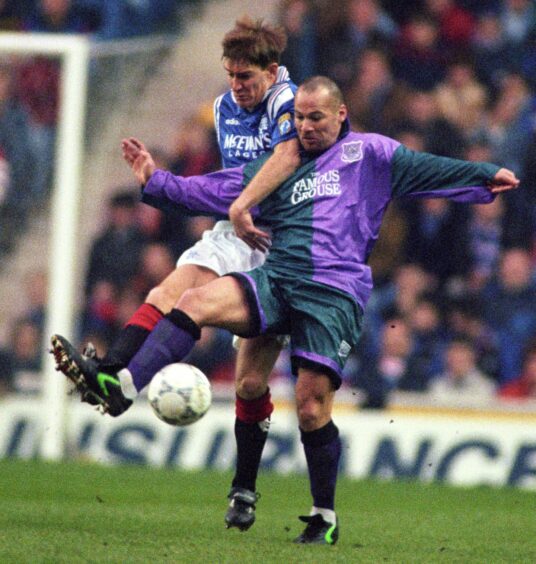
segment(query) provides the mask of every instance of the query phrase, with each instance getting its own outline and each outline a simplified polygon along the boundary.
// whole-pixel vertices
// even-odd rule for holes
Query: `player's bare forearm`
[[[132,169],[136,177],[140,184],[145,185],[155,170],[156,166],[151,155],[147,150],[143,143],[135,138],[132,137],[127,139],[122,140],[121,145],[123,157]]]
[[[240,195],[233,203],[229,210],[229,216],[237,236],[244,240],[251,248],[265,250],[269,244],[269,234],[255,227],[249,210],[258,204],[279,187],[298,167],[300,163],[298,139],[293,139],[276,145],[274,151]]]

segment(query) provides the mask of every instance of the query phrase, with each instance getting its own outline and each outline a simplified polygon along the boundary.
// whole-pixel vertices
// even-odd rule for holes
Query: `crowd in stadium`
[[[536,193],[536,4],[531,0],[419,0],[399,3],[394,0],[286,0],[281,3],[280,20],[290,39],[282,60],[296,84],[315,73],[332,77],[343,89],[354,130],[379,132],[396,138],[412,149],[468,160],[489,161],[516,171],[522,187],[488,205],[463,206],[444,200],[401,201],[389,209],[380,239],[370,260],[377,286],[369,303],[359,350],[354,351],[346,367],[346,386],[356,392],[363,406],[382,408],[400,391],[414,392],[433,405],[536,397]],[[137,186],[117,187],[108,201],[109,225],[93,243],[85,280],[87,301],[80,323],[80,343],[91,339],[102,352],[148,292],[173,269],[176,258],[212,226],[212,219],[171,217],[138,202]],[[150,148],[160,167],[181,175],[203,174],[219,168],[213,128],[205,106],[178,126],[175,146]],[[13,327],[13,347],[3,352],[6,388],[17,371],[39,369],[44,293],[29,297],[29,313]],[[0,147],[4,174],[11,175],[11,184],[21,186],[17,173],[28,176],[28,170],[20,167],[4,131],[24,115],[34,125],[22,94],[17,96],[8,85],[12,69],[1,67],[0,72]],[[234,355],[227,332],[206,329],[190,360],[215,381],[232,381]],[[0,24],[39,21],[17,9],[29,3],[0,2]],[[276,368],[271,388],[288,387],[291,381],[288,354],[285,350]],[[93,26],[103,18],[96,1],[72,4],[93,16],[85,22]],[[12,201],[0,189],[0,206]],[[43,281],[28,283],[34,295]],[[47,187],[33,186],[35,193],[46,193]],[[24,93],[31,92],[31,82],[24,85]],[[19,190],[14,205],[22,204]],[[18,29],[34,29],[25,24]]]

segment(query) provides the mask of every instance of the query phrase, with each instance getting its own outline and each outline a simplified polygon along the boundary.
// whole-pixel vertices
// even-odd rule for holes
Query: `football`
[[[211,405],[212,395],[210,382],[201,370],[189,364],[181,363],[175,363],[167,366],[160,370],[153,378],[148,389],[148,400],[156,416],[163,421],[171,425],[182,426],[189,425],[199,420],[207,411]]]

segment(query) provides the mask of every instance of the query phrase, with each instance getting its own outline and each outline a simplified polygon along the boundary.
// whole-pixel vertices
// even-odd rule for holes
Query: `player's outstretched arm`
[[[132,169],[136,177],[140,184],[145,185],[155,170],[156,166],[152,157],[142,142],[135,138],[132,137],[127,139],[122,139],[121,146],[123,157]]]
[[[498,193],[506,191],[517,188],[520,182],[517,178],[514,172],[510,170],[505,168],[501,168],[496,174],[490,183],[490,189],[492,193]]]
[[[283,183],[298,167],[300,163],[298,139],[291,139],[276,145],[274,151],[240,195],[233,203],[229,210],[229,216],[234,228],[236,235],[246,242],[251,248],[263,251],[269,247],[269,234],[255,227],[249,210],[263,200]]]

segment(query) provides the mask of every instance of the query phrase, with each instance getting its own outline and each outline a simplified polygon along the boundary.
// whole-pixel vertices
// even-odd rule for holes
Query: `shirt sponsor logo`
[[[341,190],[339,180],[340,178],[338,169],[333,169],[323,173],[314,173],[309,177],[301,179],[294,183],[290,202],[294,205],[308,199],[326,196],[333,197],[341,194]]]
[[[363,141],[353,141],[342,145],[342,156],[341,158],[343,162],[352,163],[361,160],[363,157],[363,153],[362,149]]]
[[[236,157],[249,160],[256,158],[268,150],[271,144],[270,134],[268,128],[268,119],[264,116],[260,121],[257,135],[243,135],[230,133],[226,132],[223,138],[223,149],[226,153],[228,157]]]

